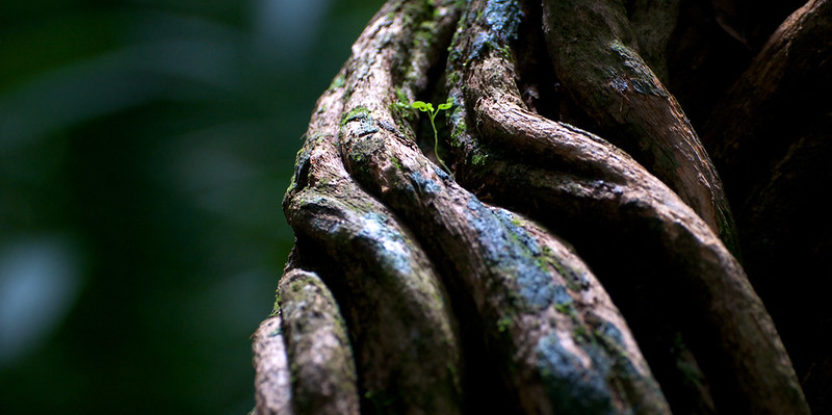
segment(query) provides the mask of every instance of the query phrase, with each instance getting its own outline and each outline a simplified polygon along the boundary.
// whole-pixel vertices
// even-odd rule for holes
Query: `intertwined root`
[[[473,0],[468,3],[394,0],[383,6],[353,47],[353,54],[330,89],[319,99],[283,207],[298,240],[280,285],[275,317],[265,321],[255,337],[259,413],[372,413],[447,414],[495,410],[534,413],[726,413],[809,413],[799,383],[774,325],[728,247],[736,248],[736,234],[719,178],[683,111],[650,67],[667,77],[662,51],[674,24],[675,6],[653,10],[650,1],[635,1],[628,12],[618,1],[595,2],[547,0],[541,9],[510,0]],[[578,109],[614,142],[538,114],[519,90],[517,37],[537,33],[546,42],[555,72]],[[417,142],[418,118],[400,103],[433,92],[452,98],[446,159],[456,175],[450,177]],[[656,14],[663,26],[651,28],[648,17]],[[443,82],[434,83],[436,68],[444,68]]]

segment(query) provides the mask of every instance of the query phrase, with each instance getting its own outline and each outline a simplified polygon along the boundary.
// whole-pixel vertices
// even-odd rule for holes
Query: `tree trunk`
[[[254,335],[257,414],[446,414],[469,413],[599,414],[809,414],[808,400],[818,414],[830,410],[832,360],[818,337],[832,327],[830,313],[822,305],[824,281],[832,269],[822,257],[832,251],[832,232],[812,189],[828,189],[832,176],[822,163],[832,155],[830,109],[799,98],[807,93],[825,99],[832,88],[832,2],[813,0],[789,16],[752,9],[738,1],[572,0],[391,0],[382,7],[353,46],[353,54],[316,105],[283,207],[297,241],[278,287],[274,313]],[[418,99],[435,103],[422,115],[410,104]],[[772,309],[773,321],[752,284]],[[738,259],[742,249],[748,276]],[[776,31],[770,22],[786,19]],[[692,107],[692,122],[682,108]]]

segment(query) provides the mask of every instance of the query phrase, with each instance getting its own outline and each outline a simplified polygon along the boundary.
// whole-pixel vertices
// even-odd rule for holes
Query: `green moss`
[[[557,273],[563,277],[566,282],[566,287],[573,292],[577,292],[585,289],[589,287],[589,282],[584,274],[580,271],[574,269],[564,264],[559,258],[555,257],[553,252],[548,247],[544,246],[542,250],[542,255],[537,258],[538,266],[543,267],[553,267]]]
[[[345,77],[342,75],[338,75],[332,82],[329,88],[329,90],[334,90],[338,88],[340,88],[344,86],[346,82]]]
[[[523,227],[514,225],[511,220],[516,216],[505,210],[484,206],[474,196],[468,201],[468,210],[466,218],[478,233],[478,241],[485,261],[495,268],[499,269],[500,277],[507,286],[509,295],[517,295],[515,305],[517,309],[535,311],[547,308],[556,300],[558,287],[553,283],[550,273],[537,267],[536,257],[540,255],[540,246],[536,238]]]
[[[485,161],[487,160],[488,156],[487,154],[481,154],[477,153],[472,156],[471,161],[474,166],[481,166],[485,165]]]
[[[453,120],[457,120],[454,125],[453,129],[450,136],[450,141],[452,146],[459,147],[463,144],[459,141],[459,137],[467,131],[467,127],[465,122],[460,114],[464,111],[460,109],[455,111],[451,118]]]
[[[344,340],[345,344],[349,344],[348,341],[348,330],[344,319],[336,302],[334,305],[336,309],[335,321],[337,329],[337,333],[338,337]]]
[[[271,317],[278,315],[280,311],[280,305],[282,302],[282,294],[281,294],[279,289],[277,289],[275,295],[275,299],[273,305],[272,312],[268,315]]]
[[[420,22],[426,20],[429,16],[428,12],[431,12],[434,6],[432,0],[426,0],[424,1],[403,1],[403,6],[401,12],[401,14],[405,27],[410,27],[416,22]]]
[[[319,144],[321,142],[325,139],[325,134],[321,132],[314,132],[311,138],[311,142],[315,144]]]
[[[392,103],[387,107],[394,116],[394,120],[398,128],[402,128],[404,126],[401,122],[402,119],[407,119],[408,115],[408,111],[400,101]]]
[[[306,279],[297,279],[293,281],[292,281],[289,286],[291,292],[294,293],[298,293],[302,291],[307,285],[307,283]]]
[[[502,333],[507,331],[512,325],[512,318],[508,316],[505,316],[498,320],[497,325],[498,331]]]
[[[285,202],[292,192],[296,190],[297,186],[295,175],[293,174],[290,179],[290,183],[286,190],[285,191],[283,197],[283,199]]]
[[[396,123],[399,128],[404,128],[405,126],[400,122],[403,120],[414,120],[416,116],[416,113],[409,103],[410,100],[404,90],[400,87],[395,89],[396,98],[396,102],[391,103],[389,106],[390,111],[397,116],[395,119]]]
[[[410,102],[410,100],[407,95],[401,87],[397,87],[395,91],[397,99],[402,103],[406,103]]]
[[[541,255],[536,258],[536,262],[538,267],[547,272],[550,265],[549,266],[549,261],[545,256]]]
[[[602,321],[593,331],[594,339],[598,340],[601,345],[609,352],[614,355],[619,355],[627,358],[623,348],[623,335],[619,329],[609,321]]]
[[[340,124],[341,128],[348,123],[354,121],[360,121],[360,126],[353,131],[356,136],[362,137],[367,136],[380,130],[375,125],[369,110],[362,106],[358,106],[344,115]]]
[[[455,85],[459,82],[460,78],[459,72],[455,71],[450,73],[448,77],[448,81],[451,85]]]
[[[574,341],[578,344],[586,344],[592,342],[593,338],[592,337],[585,327],[581,325],[578,325],[573,328],[573,337]]]
[[[368,118],[370,114],[370,112],[367,108],[362,106],[359,106],[346,113],[343,117],[340,123],[342,127],[349,122],[356,120],[362,120]]]
[[[571,320],[576,321],[578,320],[578,316],[577,311],[574,306],[570,303],[560,303],[555,305],[555,310],[562,314],[569,316]]]
[[[418,29],[414,35],[412,46],[415,48],[421,47],[425,47],[429,46],[432,40],[435,30],[435,23],[430,21],[425,21],[420,24]]]
[[[508,45],[504,45],[503,47],[499,48],[500,55],[504,58],[509,61],[512,61],[513,57],[512,59],[511,51]]]

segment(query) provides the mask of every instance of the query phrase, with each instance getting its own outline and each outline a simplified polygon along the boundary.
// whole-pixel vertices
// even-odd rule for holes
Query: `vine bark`
[[[371,413],[446,414],[484,412],[614,414],[809,414],[804,388],[816,412],[829,410],[830,358],[813,341],[805,315],[787,310],[801,300],[795,292],[778,293],[779,284],[762,265],[783,269],[790,259],[771,264],[771,255],[786,243],[807,247],[800,260],[816,265],[831,246],[829,233],[806,239],[802,234],[760,230],[789,204],[787,189],[832,184],[831,174],[804,166],[819,166],[821,154],[829,154],[829,108],[814,108],[801,119],[826,120],[813,128],[787,129],[772,118],[786,105],[797,105],[792,89],[815,81],[823,92],[829,88],[829,43],[806,40],[832,35],[829,1],[812,0],[783,22],[744,70],[711,71],[700,66],[724,52],[719,38],[725,34],[752,53],[755,48],[731,22],[745,21],[757,37],[772,18],[721,2],[707,8],[692,0],[667,1],[501,0],[390,0],[382,7],[353,46],[352,55],[316,105],[284,204],[284,210],[297,242],[280,282],[273,316],[265,320],[254,337],[257,414],[314,414]],[[454,103],[437,121],[442,157],[454,174],[440,168],[434,148],[434,131],[407,105],[416,100]],[[714,112],[702,122],[705,145],[683,109],[687,100],[697,113]],[[829,327],[830,313],[815,303],[805,305],[817,327]],[[692,92],[689,79],[722,87],[724,98]],[[689,35],[698,19],[721,30]],[[697,50],[697,60],[684,70],[686,57],[672,50]],[[766,303],[775,305],[774,321],[753,287],[761,285]],[[770,125],[791,133],[774,140]],[[736,257],[745,251],[750,276]],[[819,289],[823,282],[804,277],[801,281]],[[764,234],[764,245],[745,235]],[[788,334],[784,345],[774,323]],[[796,373],[786,347],[799,362]],[[717,170],[729,185],[728,199]],[[677,100],[672,91],[675,84],[684,98]],[[731,209],[741,214],[735,227]]]

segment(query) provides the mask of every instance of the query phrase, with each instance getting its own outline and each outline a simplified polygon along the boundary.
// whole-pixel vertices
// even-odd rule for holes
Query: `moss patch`
[[[556,286],[548,272],[538,267],[536,257],[542,254],[539,243],[524,228],[513,223],[514,215],[502,209],[486,207],[476,197],[472,196],[468,203],[467,219],[477,231],[482,253],[489,265],[502,270],[506,276],[512,276],[518,294],[527,308],[536,309],[548,307],[555,299]]]
[[[332,82],[328,89],[331,91],[342,87],[345,85],[346,81],[345,77],[342,75],[338,75]]]

